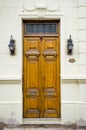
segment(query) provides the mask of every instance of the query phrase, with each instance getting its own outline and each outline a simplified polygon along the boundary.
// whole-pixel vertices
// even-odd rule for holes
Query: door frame
[[[58,20],[59,18],[60,22],[60,92],[61,94],[62,82],[62,77],[65,73],[65,69],[64,69],[66,65],[65,64],[65,54],[64,56],[65,52],[65,43],[66,39],[65,35],[66,37],[65,27],[66,29],[65,25],[65,21],[66,23],[65,17],[61,11],[56,13],[56,12],[53,11],[53,16],[52,14],[48,14],[45,16],[41,18],[41,20]],[[20,49],[20,53],[19,54],[20,59],[21,75],[21,81],[23,82],[22,78],[23,72],[23,57],[22,59],[23,55],[23,23],[22,25],[24,19],[25,20],[40,20],[40,18],[40,16],[39,18],[37,13],[37,16],[34,12],[32,15],[32,12],[29,12],[29,15],[26,11],[26,13],[22,12],[19,13],[19,19],[18,17],[19,23],[19,27],[18,25],[19,31],[19,36],[18,34],[19,38],[18,40],[19,44],[18,45]],[[21,107],[21,121],[23,124],[24,119],[23,118],[22,112],[23,114],[23,106],[22,104]],[[55,122],[54,120],[53,123],[51,120],[50,125],[51,123],[56,124],[60,122],[58,121]],[[49,122],[45,121],[41,122],[43,123],[44,122],[45,124]],[[21,97],[21,101],[23,105],[23,102],[22,98]],[[61,109],[61,116],[62,114],[62,107]],[[62,103],[62,98],[61,99],[61,105]],[[34,125],[34,122],[31,122],[32,125],[33,123]],[[21,93],[22,91],[22,87],[21,88]],[[30,123],[30,122],[26,121],[28,122],[26,123]],[[39,121],[38,124],[40,121],[39,119]],[[21,85],[22,86],[22,82]],[[62,97],[62,95],[60,96]],[[61,117],[62,119],[62,116]]]
[[[25,65],[24,60],[24,46],[25,42],[24,44],[25,40],[24,41],[25,38],[34,37],[32,38],[37,37],[41,37],[41,36],[45,38],[46,37],[51,37],[52,35],[53,38],[56,37],[60,40],[60,20],[52,20],[54,21],[50,20],[45,20],[47,21],[41,20],[43,21],[33,20],[34,21],[30,20],[32,21],[28,20],[30,21],[24,20],[23,23],[23,31],[24,29],[23,35],[23,80],[24,78],[24,63]],[[25,34],[26,30],[26,24],[28,24],[29,23],[35,23],[33,24],[38,23],[40,24],[41,23],[47,24],[45,23],[56,23],[56,32],[59,32],[56,34],[49,34],[44,33],[42,34],[40,33],[36,34],[38,33],[34,34]],[[57,86],[59,89],[59,94],[58,99],[59,97],[58,103],[59,107],[59,111],[58,114],[59,112],[59,117],[58,118],[62,117],[61,116],[61,100],[60,85],[60,52],[59,54],[59,60],[58,58],[59,64],[59,87]],[[25,94],[24,96],[24,90],[23,93],[23,119],[24,117],[25,107],[24,104],[25,106],[24,100],[25,102],[25,96],[24,98]],[[60,41],[58,47],[59,49],[59,53],[60,51]],[[23,90],[25,89],[24,86],[24,82],[23,85]],[[47,118],[46,116],[45,120]]]

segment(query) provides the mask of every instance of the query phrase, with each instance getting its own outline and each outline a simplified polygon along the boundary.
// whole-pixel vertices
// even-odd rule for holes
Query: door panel
[[[24,100],[23,106],[24,104],[24,117],[33,118],[41,118],[39,117],[53,118],[60,117],[60,62],[59,41],[59,37],[44,37],[41,41],[40,37],[27,37],[25,38],[24,39],[24,77],[24,90]]]
[[[43,65],[43,70],[44,80],[43,84],[44,83],[43,87],[44,85],[44,91],[42,92],[44,92],[43,96],[44,94],[43,98],[44,106],[43,105],[44,109],[44,117],[59,117],[59,113],[60,115],[59,110],[60,106],[59,105],[59,85],[60,85],[58,81],[59,80],[59,76],[57,76],[57,71],[59,74],[59,70],[57,66],[59,66],[59,52],[58,47],[59,49],[59,43],[57,38],[53,38],[52,36],[52,38],[48,37],[49,38],[44,38],[43,41],[43,57],[42,55],[43,63],[42,61]]]
[[[57,98],[57,97],[49,95],[50,96],[46,96],[44,99],[44,117],[48,117],[52,118],[55,117],[53,118],[59,117],[59,108],[58,110],[59,107],[57,101],[58,103]]]
[[[39,48],[40,39],[38,38],[25,38],[24,41],[24,117],[39,117],[40,105],[40,46]]]
[[[32,117],[37,118],[35,117],[39,118],[40,116],[40,107],[39,103],[40,101],[39,97],[34,96],[36,97],[29,96],[29,98],[27,95],[27,107],[26,105],[27,109],[26,107],[25,117],[27,117],[34,118]]]

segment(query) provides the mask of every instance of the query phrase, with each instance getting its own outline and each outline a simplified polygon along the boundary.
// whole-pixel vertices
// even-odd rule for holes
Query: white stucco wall
[[[61,24],[61,36],[60,40],[61,52],[61,120],[60,118],[61,123],[70,122],[74,122],[78,121],[82,118],[84,120],[86,120],[86,97],[85,93],[86,81],[85,82],[86,76],[86,49],[85,45],[86,39],[85,33],[86,35],[86,1],[84,0],[52,0],[45,0],[14,0],[16,1],[10,0],[0,0],[0,60],[1,58],[0,67],[0,120],[9,121],[10,118],[14,118],[18,122],[22,123],[23,121],[22,111],[23,113],[22,105],[23,107],[22,101],[23,103],[22,94],[22,56],[23,52],[22,48],[23,44],[22,39],[22,26],[21,24],[22,18],[29,19],[41,19],[56,19],[60,18]],[[8,46],[11,34],[12,35],[16,41],[16,55],[14,56],[10,56]],[[74,47],[73,54],[72,56],[68,56],[66,51],[67,39],[68,39],[70,34],[71,34],[73,41]],[[42,5],[39,3],[44,3],[44,6],[46,3],[46,9],[55,10],[57,7],[57,11],[49,11],[43,12],[36,7]],[[76,62],[70,64],[69,59],[74,57],[75,61]],[[25,9],[31,10],[34,10],[34,8],[39,10],[37,10],[30,12]],[[39,16],[42,15],[42,17]]]
[[[86,12],[85,14],[86,10],[86,1],[84,0],[79,0],[78,3],[78,40],[79,48],[78,52],[79,56],[79,75],[84,75],[82,76],[86,77],[86,34],[85,36],[86,32]],[[79,102],[80,102],[77,108],[78,110],[78,118],[83,118],[81,119],[86,120],[86,111],[85,113],[86,109],[86,93],[85,95],[86,87],[85,89],[86,85],[86,80],[82,81],[84,82],[79,82]]]

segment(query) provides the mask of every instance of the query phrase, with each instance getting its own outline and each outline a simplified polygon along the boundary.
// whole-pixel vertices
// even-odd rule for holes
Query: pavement
[[[86,127],[78,127],[75,125],[22,125],[20,126],[13,127],[7,126],[6,126],[2,129],[0,129],[1,130],[86,130]]]
[[[76,123],[68,125],[69,124],[15,124],[17,125],[13,124],[6,124],[2,122],[0,122],[0,130],[86,130],[86,122],[83,127],[82,125],[81,127],[80,123],[77,127]]]
[[[47,129],[41,128],[37,129],[39,128],[35,129],[37,128],[33,129],[28,129],[30,128],[25,129],[21,128],[23,129],[17,128],[13,129],[9,129],[5,128],[4,130],[75,130],[73,129],[69,129],[59,128],[55,129],[57,128],[51,129]],[[76,129],[79,130],[86,130],[86,129]]]

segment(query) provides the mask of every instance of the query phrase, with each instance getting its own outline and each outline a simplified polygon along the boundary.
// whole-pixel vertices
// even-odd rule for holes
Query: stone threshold
[[[24,118],[23,120],[23,124],[61,124],[61,118]]]

